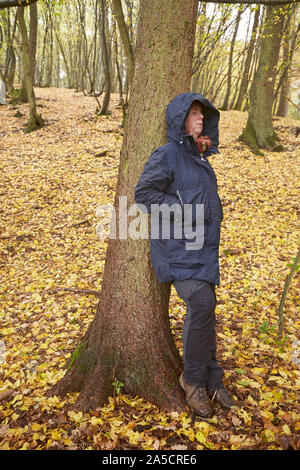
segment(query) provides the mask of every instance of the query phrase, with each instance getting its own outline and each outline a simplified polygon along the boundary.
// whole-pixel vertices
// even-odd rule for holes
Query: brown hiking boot
[[[237,407],[241,407],[241,403],[233,398],[227,389],[223,388],[225,389],[219,389],[214,392],[212,397],[211,402],[216,401],[225,409],[231,410],[230,409],[235,406]]]
[[[179,377],[179,382],[184,391],[185,391],[187,403],[192,411],[206,420],[212,416],[212,410],[206,391],[206,387],[201,387],[190,385],[186,383],[183,376],[183,371]]]

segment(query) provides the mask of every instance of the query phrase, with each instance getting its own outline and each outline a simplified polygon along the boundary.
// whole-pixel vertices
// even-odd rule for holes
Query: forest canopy
[[[127,0],[120,1],[80,0],[65,1],[40,0],[25,9],[25,22],[27,26],[30,52],[32,60],[34,86],[49,86],[74,88],[96,97],[109,89],[111,93],[129,94],[131,76],[130,69],[133,65],[139,2]],[[205,95],[219,107],[230,109],[247,110],[249,106],[249,91],[257,67],[261,44],[263,26],[267,6],[271,2],[267,0],[249,4],[230,2],[199,2],[192,81],[192,89]],[[280,10],[283,17],[282,36],[274,86],[273,112],[299,119],[299,51],[298,47],[299,13],[298,3],[280,1]],[[0,63],[1,77],[6,83],[8,92],[22,83],[23,75],[21,45],[22,41],[20,32],[16,26],[16,8],[2,8],[0,14]],[[0,7],[18,3],[12,1],[0,2]],[[120,27],[122,20],[124,28]]]

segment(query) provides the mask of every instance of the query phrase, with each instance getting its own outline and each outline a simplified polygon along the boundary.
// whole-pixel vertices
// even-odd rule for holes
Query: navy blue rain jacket
[[[170,207],[174,204],[191,204],[193,209],[195,204],[204,204],[204,242],[202,248],[195,250],[187,250],[185,237],[165,239],[161,237],[157,239],[150,238],[151,259],[155,274],[159,282],[170,282],[174,280],[195,279],[205,280],[216,285],[220,285],[219,266],[219,251],[220,227],[223,216],[221,202],[217,192],[217,180],[213,169],[207,159],[210,154],[218,153],[219,134],[218,130],[219,112],[203,95],[195,93],[182,93],[171,101],[167,108],[166,115],[166,120],[168,127],[168,142],[154,151],[146,163],[142,174],[135,189],[135,202],[146,207],[147,212],[151,212],[151,204],[166,204]],[[200,101],[204,117],[202,135],[208,135],[212,141],[212,145],[204,154],[200,154],[192,136],[187,135],[185,131],[185,121],[193,101]]]

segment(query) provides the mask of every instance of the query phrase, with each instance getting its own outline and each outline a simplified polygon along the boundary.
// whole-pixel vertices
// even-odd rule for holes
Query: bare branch
[[[38,1],[39,0],[0,0],[0,9],[2,9],[10,7],[27,6],[34,3]]]

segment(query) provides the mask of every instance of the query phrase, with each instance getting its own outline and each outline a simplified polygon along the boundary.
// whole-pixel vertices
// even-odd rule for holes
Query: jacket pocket
[[[217,194],[219,205],[219,212],[221,220],[223,220],[223,209],[221,200],[218,193]]]
[[[208,199],[207,193],[204,186],[199,187],[186,189],[177,190],[176,193],[182,207],[185,205],[190,205],[192,213],[192,220],[194,224],[196,222],[196,218],[201,212],[202,209],[204,213],[204,223],[208,224],[210,219],[210,215]],[[197,204],[199,206],[197,209]]]
[[[205,240],[200,240],[200,247],[199,242],[194,240],[191,244],[191,241],[186,239],[168,239],[167,242],[167,254],[169,263],[175,266],[180,267],[198,267],[209,262],[209,253],[204,249],[200,248],[201,244]]]

